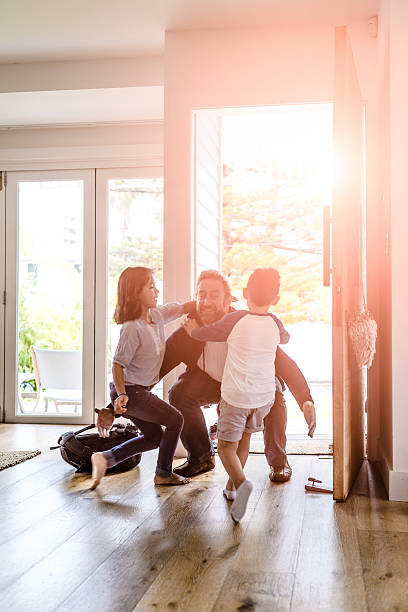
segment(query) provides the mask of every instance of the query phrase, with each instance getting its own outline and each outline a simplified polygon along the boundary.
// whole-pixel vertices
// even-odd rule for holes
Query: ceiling
[[[149,55],[162,55],[164,51],[164,32],[168,30],[257,27],[304,24],[323,24],[344,25],[345,21],[366,20],[378,12],[379,0],[115,0],[2,0],[0,24],[0,63],[72,60],[106,58],[118,58]]]
[[[109,0],[1,0],[0,25],[0,64],[89,60],[163,55],[165,30],[215,29],[261,27],[292,25],[341,25],[355,21],[367,20],[378,12],[380,0]],[[149,121],[163,119],[163,87],[129,87],[127,88],[61,91],[7,92],[0,94],[0,130],[26,126],[96,124],[129,121]]]

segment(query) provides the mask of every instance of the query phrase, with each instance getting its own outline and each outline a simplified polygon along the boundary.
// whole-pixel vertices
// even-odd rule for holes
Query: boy
[[[201,341],[227,341],[228,351],[221,386],[221,400],[219,406],[218,437],[218,453],[230,478],[223,493],[228,500],[233,501],[231,508],[231,515],[234,521],[239,522],[245,513],[248,500],[253,487],[252,483],[246,479],[243,471],[249,452],[250,436],[254,432],[263,430],[263,420],[273,404],[275,393],[275,370],[274,366],[277,344],[288,342],[289,337],[280,320],[268,311],[272,305],[276,305],[279,300],[280,277],[276,269],[256,269],[251,275],[243,292],[244,297],[247,301],[248,309],[227,314],[220,321],[197,329],[195,323],[189,320],[185,324],[185,329],[194,338]]]

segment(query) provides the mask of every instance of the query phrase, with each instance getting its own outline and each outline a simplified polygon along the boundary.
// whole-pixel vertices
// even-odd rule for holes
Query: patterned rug
[[[32,451],[0,451],[0,471],[18,464],[21,463],[38,455],[42,452],[38,450]]]

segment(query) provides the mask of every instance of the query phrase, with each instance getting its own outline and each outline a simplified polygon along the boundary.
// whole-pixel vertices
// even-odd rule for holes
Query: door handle
[[[330,275],[332,272],[331,265],[331,230],[330,225],[332,220],[330,216],[330,206],[326,205],[323,208],[323,286],[327,287],[330,286]]]

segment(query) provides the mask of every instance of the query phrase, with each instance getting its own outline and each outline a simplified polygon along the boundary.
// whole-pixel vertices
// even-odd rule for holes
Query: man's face
[[[196,298],[198,314],[205,325],[213,323],[220,319],[228,312],[230,304],[226,301],[222,282],[216,279],[204,279],[199,284],[197,288],[197,296]]]

